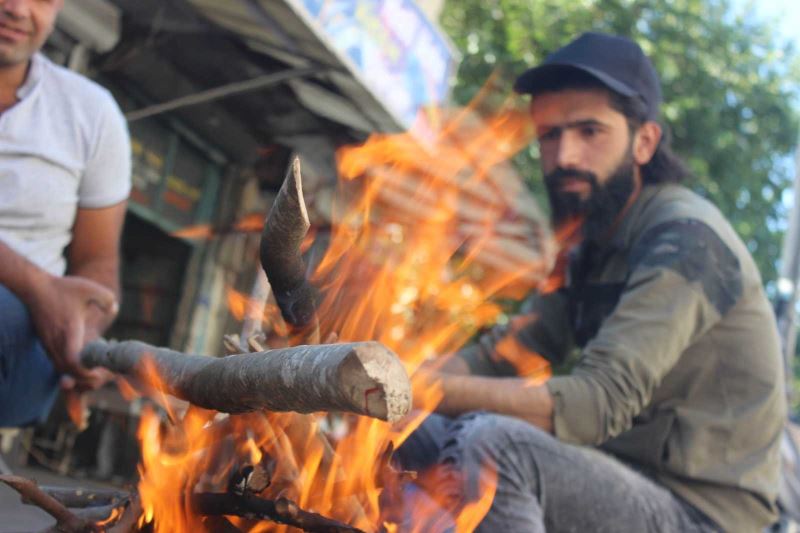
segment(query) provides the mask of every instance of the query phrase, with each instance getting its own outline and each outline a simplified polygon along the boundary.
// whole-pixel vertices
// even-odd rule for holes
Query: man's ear
[[[662,136],[662,130],[660,125],[654,121],[645,121],[638,129],[635,135],[633,146],[633,155],[635,163],[642,166],[648,163],[652,158],[657,148]]]

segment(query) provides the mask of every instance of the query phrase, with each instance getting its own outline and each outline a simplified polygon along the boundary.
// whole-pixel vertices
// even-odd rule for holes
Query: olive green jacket
[[[505,335],[515,335],[518,342],[555,363],[563,362],[575,345],[580,348],[580,356],[569,375],[552,377],[546,384],[554,399],[554,435],[573,444],[594,445],[632,464],[685,499],[730,532],[755,532],[775,520],[780,459],[779,444],[786,413],[782,359],[773,311],[763,291],[760,275],[744,244],[714,205],[677,184],[645,187],[607,244],[583,243],[571,257],[566,288],[531,300],[528,311],[537,318],[520,329],[495,330],[462,354],[475,373],[508,374],[512,369],[492,348]]]

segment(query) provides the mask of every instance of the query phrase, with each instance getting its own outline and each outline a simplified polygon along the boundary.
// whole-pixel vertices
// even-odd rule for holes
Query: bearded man
[[[110,93],[90,80],[56,65],[38,52],[51,32],[64,0],[0,0],[0,427],[34,424],[47,414],[56,397],[58,385],[79,391],[97,387],[108,377],[102,371],[85,369],[79,362],[79,353],[86,343],[100,335],[115,317],[119,290],[119,242],[130,185],[131,154],[126,122]]]
[[[452,512],[479,498],[480,480],[487,470],[498,472],[494,502],[477,530],[512,532],[758,532],[777,518],[776,502],[779,473],[779,440],[786,413],[779,340],[773,314],[753,259],[728,222],[713,205],[679,184],[686,169],[672,153],[658,122],[661,88],[652,64],[637,44],[621,37],[587,32],[518,78],[514,89],[533,96],[530,104],[555,226],[581,219],[581,242],[568,252],[566,285],[558,291],[534,296],[526,309],[530,317],[494,331],[428,376],[441,384],[445,397],[437,410],[450,418],[434,415],[401,447],[396,456],[403,467],[424,470],[438,457],[438,473],[421,484]],[[499,346],[511,342],[558,365],[575,349],[578,358],[569,372],[537,385],[518,377]]]

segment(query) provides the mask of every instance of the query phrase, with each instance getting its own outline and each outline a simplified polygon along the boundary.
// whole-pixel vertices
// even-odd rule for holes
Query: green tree
[[[774,280],[787,211],[781,200],[784,191],[791,188],[793,169],[787,160],[798,140],[798,95],[800,80],[797,57],[790,44],[779,44],[767,24],[734,15],[728,0],[587,0],[580,2],[564,0],[448,0],[440,23],[463,54],[453,98],[465,105],[493,72],[499,71],[498,82],[507,95],[516,76],[583,31],[596,30],[626,35],[635,39],[652,59],[661,77],[665,101],[661,116],[672,132],[674,149],[687,161],[696,177],[686,184],[712,200],[729,218],[754,255],[766,282]],[[517,156],[515,162],[537,192],[543,191],[535,146]]]

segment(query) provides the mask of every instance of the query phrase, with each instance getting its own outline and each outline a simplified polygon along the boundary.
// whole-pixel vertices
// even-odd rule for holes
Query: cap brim
[[[610,89],[624,96],[632,97],[638,94],[633,88],[613,78],[607,74],[594,68],[579,64],[569,63],[549,63],[527,70],[518,77],[513,87],[516,92],[522,94],[530,94],[534,92],[547,81],[552,79],[567,70],[578,70],[589,74],[605,85]]]

